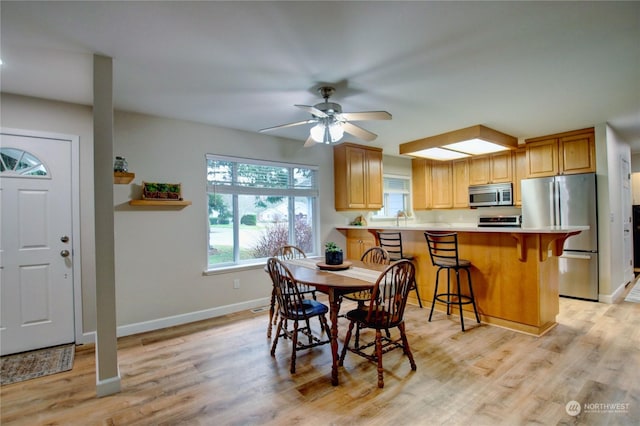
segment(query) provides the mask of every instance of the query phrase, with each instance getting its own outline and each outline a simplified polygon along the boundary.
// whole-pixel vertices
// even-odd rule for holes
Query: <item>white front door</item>
[[[3,355],[67,343],[75,341],[74,318],[71,176],[71,141],[25,136],[2,134],[0,141],[1,161],[0,168],[0,215],[1,227],[0,250],[0,353]]]

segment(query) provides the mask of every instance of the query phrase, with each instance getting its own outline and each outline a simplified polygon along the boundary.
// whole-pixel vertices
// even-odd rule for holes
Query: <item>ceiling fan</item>
[[[307,147],[317,143],[324,143],[328,144],[337,142],[343,137],[343,133],[346,132],[358,138],[368,141],[372,141],[378,136],[350,122],[353,121],[382,120],[390,120],[393,116],[385,111],[342,112],[342,106],[333,102],[329,102],[329,97],[335,92],[335,88],[328,86],[323,86],[317,89],[325,101],[312,106],[304,105],[295,105],[295,106],[312,114],[312,118],[305,120],[287,124],[261,129],[258,132],[264,132],[277,129],[312,123],[317,123],[310,130],[310,134],[303,146]]]

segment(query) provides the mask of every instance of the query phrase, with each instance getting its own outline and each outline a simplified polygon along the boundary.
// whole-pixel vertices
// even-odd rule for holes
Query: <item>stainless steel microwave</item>
[[[507,206],[513,205],[513,191],[511,183],[499,183],[497,184],[477,185],[469,186],[469,206],[472,207]]]

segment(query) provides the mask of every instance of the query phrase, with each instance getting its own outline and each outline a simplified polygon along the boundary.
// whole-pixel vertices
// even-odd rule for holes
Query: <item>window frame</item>
[[[392,219],[396,220],[397,213],[392,213],[386,211],[388,205],[387,201],[389,192],[395,194],[400,193],[406,196],[406,204],[405,212],[408,217],[413,217],[412,200],[412,185],[411,176],[395,174],[383,174],[383,207],[375,213],[383,211],[388,214],[381,215],[371,214],[370,219],[374,221],[380,221]],[[400,179],[407,182],[407,191],[389,190],[385,183],[386,179]]]
[[[310,224],[312,231],[311,251],[306,255],[315,255],[318,250],[319,233],[320,229],[319,210],[320,193],[318,181],[319,175],[319,167],[313,165],[264,160],[260,159],[212,154],[208,153],[205,157],[205,190],[207,201],[210,194],[226,194],[231,195],[232,208],[233,240],[233,261],[216,264],[209,263],[210,251],[209,240],[210,236],[209,207],[209,202],[206,203],[206,222],[207,226],[206,239],[206,273],[214,274],[225,270],[253,268],[257,265],[264,265],[268,257],[240,260],[240,221],[239,196],[270,196],[287,198],[282,201],[287,203],[287,216],[289,244],[296,244],[295,221],[295,199],[301,197],[310,199],[311,220]],[[238,165],[263,166],[287,169],[288,179],[286,188],[253,187],[238,182]],[[217,184],[209,179],[209,160],[233,163],[232,169],[231,180],[230,184]],[[295,169],[306,169],[312,171],[311,185],[307,187],[296,187],[294,173]]]

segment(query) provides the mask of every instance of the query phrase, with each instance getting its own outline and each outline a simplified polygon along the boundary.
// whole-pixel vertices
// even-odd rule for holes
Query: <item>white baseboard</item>
[[[121,388],[121,381],[120,376],[118,370],[118,376],[110,378],[103,380],[96,380],[96,392],[98,397],[102,397],[115,394],[120,392]]]
[[[117,337],[121,337],[160,329],[169,327],[212,318],[241,311],[262,307],[270,303],[270,298],[263,298],[250,301],[188,313],[170,317],[161,318],[149,321],[121,326],[117,327]],[[76,341],[76,345],[85,344],[95,344],[96,340],[96,331],[86,332],[81,335],[81,340]]]
[[[612,294],[608,295],[599,295],[598,300],[599,298],[599,302],[610,304],[613,304],[615,300],[617,300],[625,290],[626,288],[627,283],[622,283],[622,284],[617,287],[617,288]]]
[[[117,327],[117,336],[120,337],[146,332],[208,319],[245,310],[252,309],[263,306],[270,303],[270,298],[263,298],[255,300],[198,311],[137,323]]]

